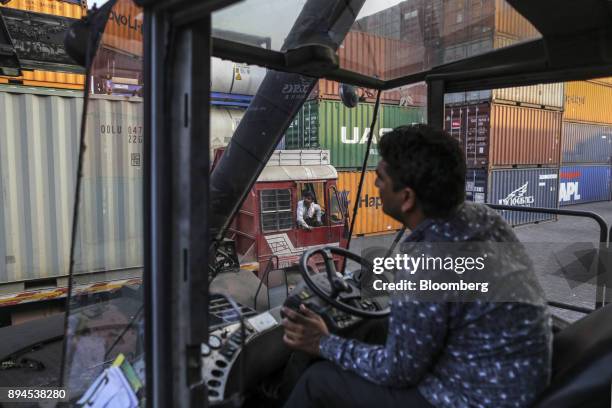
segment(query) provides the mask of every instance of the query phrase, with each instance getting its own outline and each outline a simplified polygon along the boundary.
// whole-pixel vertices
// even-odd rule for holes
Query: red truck
[[[254,263],[253,269],[257,269],[259,277],[265,271],[273,258],[278,257],[278,264],[274,261],[273,268],[284,269],[295,267],[302,253],[307,249],[329,245],[345,246],[347,237],[347,211],[341,200],[336,187],[338,174],[335,168],[329,164],[330,155],[328,150],[276,150],[249,193],[228,230],[228,238],[234,240],[240,264]],[[297,204],[304,190],[312,191],[315,196],[315,202],[322,207],[322,225],[308,230],[298,227],[296,220]],[[216,151],[215,158],[220,157],[221,151]]]

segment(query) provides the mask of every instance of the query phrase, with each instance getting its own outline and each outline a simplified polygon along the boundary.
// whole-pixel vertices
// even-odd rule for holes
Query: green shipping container
[[[347,108],[340,101],[330,100],[307,101],[298,113],[285,134],[285,149],[328,149],[331,153],[331,164],[340,169],[361,168],[365,154],[375,104],[361,103],[356,108]],[[376,166],[379,160],[377,143],[380,136],[398,126],[425,122],[425,110],[421,107],[402,107],[395,105],[381,105],[379,111],[379,117],[375,127],[373,141],[368,162],[368,167],[372,168]]]

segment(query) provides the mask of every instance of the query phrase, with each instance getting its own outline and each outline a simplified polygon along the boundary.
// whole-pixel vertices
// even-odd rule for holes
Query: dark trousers
[[[343,370],[334,364],[323,360],[312,365],[303,373],[285,405],[285,408],[348,408],[371,407],[434,408],[429,402],[423,398],[416,388],[410,388],[402,389],[386,387],[374,384],[362,378],[351,372]]]

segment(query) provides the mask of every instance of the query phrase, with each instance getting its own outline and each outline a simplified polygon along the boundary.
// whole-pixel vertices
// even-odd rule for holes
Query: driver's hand
[[[285,331],[283,339],[286,344],[291,348],[305,352],[317,356],[319,355],[319,346],[321,338],[326,335],[329,335],[329,331],[325,322],[320,316],[301,304],[299,312],[283,307],[282,311],[286,317],[282,321]]]

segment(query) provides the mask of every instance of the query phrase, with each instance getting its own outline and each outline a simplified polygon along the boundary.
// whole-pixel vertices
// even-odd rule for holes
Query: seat
[[[552,380],[551,384],[536,404],[534,408],[581,408],[610,407],[612,384],[612,303],[593,312],[587,316],[564,329],[555,335],[553,345]]]

